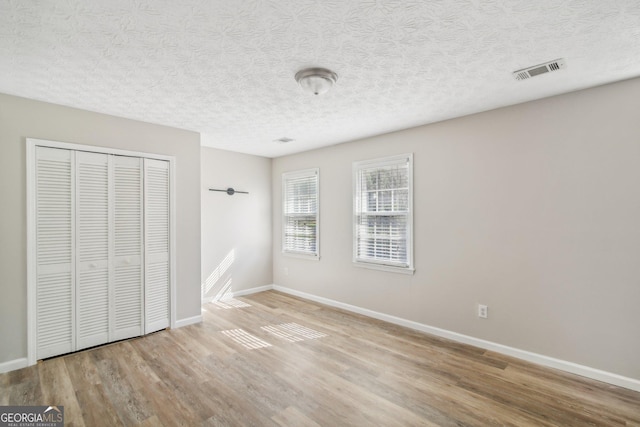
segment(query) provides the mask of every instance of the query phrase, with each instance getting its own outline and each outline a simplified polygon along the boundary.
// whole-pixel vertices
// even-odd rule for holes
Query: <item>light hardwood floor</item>
[[[67,426],[173,425],[304,426],[407,426],[422,425],[463,426],[511,425],[522,426],[640,426],[640,393],[523,362],[506,356],[424,334],[273,291],[269,291],[238,299],[228,304],[207,304],[203,323],[51,359],[28,368],[0,375],[0,405],[64,405]]]

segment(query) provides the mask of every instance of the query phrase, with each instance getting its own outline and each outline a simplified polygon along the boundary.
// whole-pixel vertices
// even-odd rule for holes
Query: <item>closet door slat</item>
[[[114,308],[112,324],[112,340],[117,340],[143,335],[143,305],[144,293],[143,266],[143,176],[142,159],[136,157],[114,156],[113,160],[114,166],[114,250],[113,304]]]
[[[74,349],[74,309],[75,305],[74,284],[74,252],[73,248],[74,232],[74,220],[73,151],[44,147],[36,147],[36,170],[35,174],[36,210],[36,338],[37,346],[36,357],[40,359],[69,352]]]
[[[144,159],[145,245],[145,334],[168,327],[170,323],[170,313],[169,309],[170,295],[169,244],[169,162],[160,160]]]
[[[109,191],[109,155],[77,151],[76,156],[76,236],[77,258],[76,264],[77,332],[76,350],[109,342],[109,322],[110,314],[109,293],[110,285],[109,262],[109,232],[110,228],[109,213],[110,202]]]

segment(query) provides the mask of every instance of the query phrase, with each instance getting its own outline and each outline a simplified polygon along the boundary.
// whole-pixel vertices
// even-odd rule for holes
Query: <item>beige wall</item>
[[[0,94],[0,260],[0,363],[27,357],[26,248],[26,137],[36,138],[176,156],[177,256],[177,320],[200,315],[200,194],[199,190],[200,174],[200,155],[199,134],[191,132],[64,107],[6,95]]]
[[[640,379],[638,326],[640,314],[640,79],[636,79],[277,159],[273,163],[273,223],[274,283],[285,287],[494,342],[634,378]],[[352,205],[351,162],[407,152],[414,152],[415,272],[413,276],[357,268],[352,265]],[[284,171],[320,167],[321,261],[315,262],[281,255],[281,175]],[[478,302],[489,306],[489,320],[479,320],[475,313]]]
[[[272,284],[271,225],[271,159],[209,148],[202,147],[201,152],[202,244],[202,284],[204,301],[210,300],[227,292],[236,292],[261,286]],[[209,191],[209,188],[224,189],[229,188],[250,193],[230,196],[225,193]]]

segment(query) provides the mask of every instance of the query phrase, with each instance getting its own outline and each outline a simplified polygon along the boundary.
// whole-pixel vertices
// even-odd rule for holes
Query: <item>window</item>
[[[319,206],[319,171],[318,168],[287,173],[283,173],[283,253],[294,255],[309,256],[319,260],[318,218]]]
[[[412,153],[380,159],[357,162],[353,164],[354,206],[354,229],[353,260],[356,265],[365,267],[409,273],[413,273],[412,234],[412,205],[413,179],[412,166],[413,158]]]

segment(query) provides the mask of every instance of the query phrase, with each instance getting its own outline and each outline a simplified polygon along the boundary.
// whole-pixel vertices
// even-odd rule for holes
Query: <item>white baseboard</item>
[[[462,343],[486,349],[548,367],[557,369],[607,383],[640,392],[640,380],[623,376],[567,361],[527,351],[492,342],[420,323],[367,309],[299,291],[273,284],[272,289],[282,292],[327,305],[413,329]]]
[[[261,292],[274,289],[274,285],[270,284],[272,285],[266,285],[249,289],[241,290],[232,292],[225,294],[225,299],[228,295],[232,298],[248,295],[255,293]]]
[[[253,288],[235,291],[231,292],[227,292],[219,299],[221,300],[243,296],[274,289],[274,285],[266,285]],[[212,302],[217,298],[213,297],[207,297],[203,298],[202,302],[203,304]]]
[[[200,323],[204,320],[203,319],[202,315],[196,315],[198,316],[193,316],[188,318],[176,320],[175,324],[175,328],[178,328],[186,326],[193,324]]]
[[[28,361],[26,357],[25,358],[21,358],[1,363],[0,364],[0,374],[23,368],[28,366]]]

